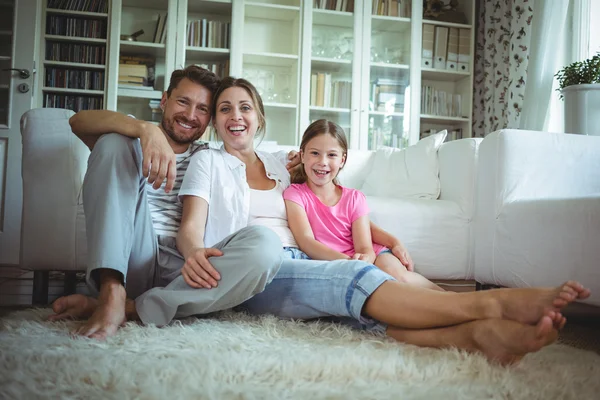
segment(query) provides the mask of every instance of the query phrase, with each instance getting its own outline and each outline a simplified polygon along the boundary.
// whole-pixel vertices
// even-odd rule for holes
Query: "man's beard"
[[[204,132],[200,130],[199,126],[196,127],[196,131],[192,136],[179,134],[175,130],[175,118],[163,118],[161,122],[161,126],[165,133],[175,142],[179,144],[189,144],[195,141],[201,137]],[[195,125],[190,123],[186,120],[182,120],[183,123],[194,126]]]

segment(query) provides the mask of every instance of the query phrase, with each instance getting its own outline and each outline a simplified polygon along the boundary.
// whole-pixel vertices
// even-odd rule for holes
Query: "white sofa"
[[[503,130],[489,135],[484,139],[463,139],[443,144],[438,151],[441,194],[438,200],[407,199],[367,196],[372,220],[407,244],[419,272],[432,279],[475,279],[480,283],[512,287],[555,285],[567,279],[578,279],[594,290],[590,303],[600,306],[600,137]],[[81,188],[89,150],[71,133],[68,121],[71,111],[51,109],[37,109],[27,113],[22,117],[24,194],[21,263],[23,268],[36,271],[38,295],[37,302],[44,302],[45,271],[54,270],[73,271],[84,270],[86,249],[84,219],[81,201]],[[377,153],[351,150],[341,179],[344,185],[361,189]]]

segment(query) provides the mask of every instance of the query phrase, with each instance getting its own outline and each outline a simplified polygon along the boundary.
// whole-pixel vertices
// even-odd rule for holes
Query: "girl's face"
[[[313,138],[306,144],[305,149],[301,152],[301,156],[305,171],[309,181],[313,184],[319,186],[329,185],[337,176],[340,170],[343,166],[346,158],[343,150],[336,138],[329,134],[322,134]]]
[[[223,91],[216,102],[216,110],[214,124],[216,130],[226,147],[237,150],[243,150],[253,148],[253,140],[259,125],[258,115],[251,97],[247,91],[240,87],[232,87]]]

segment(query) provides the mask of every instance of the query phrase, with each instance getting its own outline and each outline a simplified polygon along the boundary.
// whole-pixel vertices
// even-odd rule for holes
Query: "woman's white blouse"
[[[179,198],[188,195],[196,196],[206,200],[209,208],[208,217],[205,230],[204,245],[209,248],[229,235],[247,226],[250,212],[250,189],[247,183],[245,164],[236,157],[228,153],[222,147],[218,149],[207,149],[196,153],[190,160],[189,166],[185,174],[179,194]],[[290,177],[285,165],[285,155],[277,154],[280,158],[270,153],[255,151],[259,158],[263,162],[268,177],[279,182],[284,189],[290,185]]]

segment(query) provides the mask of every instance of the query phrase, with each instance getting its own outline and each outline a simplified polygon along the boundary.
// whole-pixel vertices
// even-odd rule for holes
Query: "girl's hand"
[[[224,255],[221,251],[215,248],[197,248],[192,250],[191,254],[186,260],[181,272],[186,283],[193,288],[205,288],[209,289],[217,286],[217,281],[221,278],[219,273],[213,267],[208,260],[209,257],[216,257]]]
[[[402,243],[398,242],[397,244],[390,249],[393,255],[397,257],[407,270],[407,271],[414,272],[414,264],[410,255],[407,250]]]
[[[289,162],[286,166],[287,170],[290,171],[295,167],[300,164],[301,159],[300,157],[300,153],[296,151],[293,150],[288,153],[288,158]]]
[[[353,257],[351,258],[354,260],[358,260],[366,262],[370,264],[373,264],[375,260],[376,256],[373,251],[372,253],[355,253]]]

